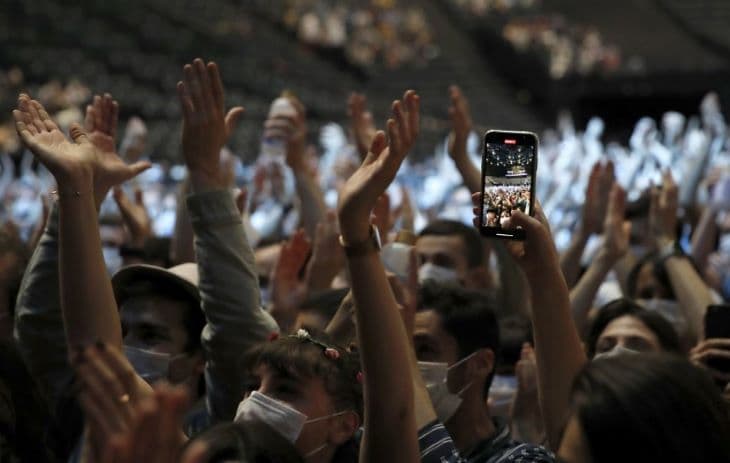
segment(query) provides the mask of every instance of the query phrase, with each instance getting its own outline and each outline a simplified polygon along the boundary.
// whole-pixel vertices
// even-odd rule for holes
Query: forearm
[[[98,227],[97,211],[93,196],[89,193],[91,189],[90,183],[77,182],[71,184],[75,191],[81,192],[79,197],[67,190],[59,198],[59,233],[60,237],[59,256],[60,292],[67,339],[70,345],[84,345],[99,341],[121,350],[122,344],[121,325],[111,283],[107,273],[102,253],[102,247]]]
[[[664,264],[674,291],[688,325],[688,329],[691,345],[695,345],[698,340],[703,338],[703,330],[704,316],[708,306],[714,303],[710,290],[688,259],[679,257],[669,257]]]
[[[581,231],[580,228],[574,232],[573,238],[568,248],[560,257],[560,266],[569,288],[571,288],[576,284],[580,272],[581,260],[585,247],[589,238],[588,234]]]
[[[480,191],[482,182],[480,170],[470,159],[465,151],[453,154],[452,158],[462,178],[464,184],[471,193]]]
[[[324,220],[326,211],[326,207],[321,189],[313,176],[305,172],[303,168],[294,170],[296,190],[299,199],[300,217],[300,224],[310,237],[314,237],[316,232],[317,224]]]
[[[348,259],[348,267],[351,275],[353,297],[356,307],[357,331],[365,381],[365,427],[368,434],[362,461],[387,461],[397,454],[399,461],[417,461],[418,455],[413,399],[413,384],[409,374],[402,374],[410,371],[409,348],[406,332],[383,267],[377,254],[371,254],[366,256]]]
[[[540,300],[541,304],[533,309],[533,325],[535,344],[535,350],[537,358],[539,395],[548,439],[553,449],[557,449],[563,429],[568,418],[570,393],[574,379],[586,362],[586,358],[577,332],[571,316],[569,294],[567,286],[557,267],[554,271],[546,270],[541,274],[527,275],[533,300]]]
[[[599,255],[594,260],[586,272],[580,279],[576,285],[570,290],[570,299],[573,318],[576,328],[580,334],[584,334],[587,327],[588,315],[600,287],[613,266],[613,260],[603,255]]]
[[[44,394],[50,398],[49,402],[53,404],[71,375],[71,370],[67,360],[67,346],[62,313],[60,305],[58,246],[58,208],[53,203],[46,228],[33,253],[22,280],[16,304],[15,340],[32,374],[38,381]]]
[[[195,253],[193,241],[193,231],[185,200],[190,190],[190,179],[186,178],[179,188],[176,209],[175,225],[172,240],[171,259],[175,264],[179,264],[189,262],[195,262]]]
[[[342,301],[337,311],[327,326],[325,331],[333,340],[337,344],[345,346],[350,344],[354,340],[356,335],[355,324],[353,323],[354,307],[351,290]]]
[[[214,421],[228,420],[232,418],[244,387],[246,378],[238,364],[241,353],[255,344],[266,340],[276,329],[276,325],[268,314],[261,310],[258,280],[255,270],[253,253],[246,238],[241,219],[230,192],[223,190],[197,192],[186,199],[195,236],[195,250],[198,256],[199,288],[207,323],[202,336],[202,343],[206,356],[206,374],[209,407]]]
[[[710,207],[706,207],[703,212],[696,230],[692,238],[691,247],[691,256],[697,267],[703,271],[706,267],[708,257],[714,249],[718,231],[716,223],[716,212]]]

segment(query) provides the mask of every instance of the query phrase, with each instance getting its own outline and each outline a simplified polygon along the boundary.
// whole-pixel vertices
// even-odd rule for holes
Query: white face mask
[[[187,354],[180,354],[173,356],[166,353],[160,353],[124,345],[123,351],[136,373],[149,384],[153,384],[163,379],[176,383],[182,382],[185,378],[171,378],[170,369],[170,365],[176,360],[185,356]]]
[[[471,381],[456,393],[452,393],[448,387],[448,372],[462,364],[478,352],[474,352],[450,366],[444,362],[417,362],[420,372],[430,396],[433,407],[440,422],[443,423],[447,421],[452,417],[463,401],[461,394],[472,385]]]
[[[635,350],[627,348],[621,345],[616,344],[611,350],[594,355],[593,360],[597,360],[601,358],[611,358],[619,356],[628,355],[638,354],[639,352]]]
[[[432,280],[438,283],[453,283],[460,284],[459,278],[457,272],[453,269],[433,264],[429,262],[421,265],[418,271],[418,279],[419,283],[423,283],[427,280]]]
[[[347,413],[347,411],[340,412],[312,419],[284,402],[278,400],[258,391],[254,391],[239,404],[235,417],[233,422],[259,421],[264,423],[280,433],[286,439],[293,444],[297,441],[305,424],[309,424]],[[327,447],[327,442],[304,454],[305,458],[313,455]]]

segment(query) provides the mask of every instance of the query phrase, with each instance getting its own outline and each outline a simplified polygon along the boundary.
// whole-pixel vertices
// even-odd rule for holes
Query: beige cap
[[[134,282],[142,280],[166,280],[179,286],[181,290],[185,292],[199,302],[201,298],[198,289],[199,277],[197,264],[193,263],[185,263],[167,269],[158,266],[143,264],[130,265],[121,269],[114,274],[111,281],[116,299],[118,303],[126,299],[125,289]]]

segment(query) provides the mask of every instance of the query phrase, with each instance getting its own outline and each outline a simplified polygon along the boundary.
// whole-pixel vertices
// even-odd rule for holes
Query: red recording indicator
[[[513,145],[517,143],[518,142],[514,139],[505,139],[504,142],[506,144]]]

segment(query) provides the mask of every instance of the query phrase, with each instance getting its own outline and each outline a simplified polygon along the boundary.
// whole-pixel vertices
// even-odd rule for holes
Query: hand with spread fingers
[[[72,141],[68,139],[50,117],[42,105],[25,94],[21,94],[18,100],[18,107],[13,112],[17,130],[24,143],[38,159],[54,176],[58,184],[60,194],[75,193],[93,193],[97,199],[97,205],[110,188],[132,178],[149,167],[148,162],[138,162],[127,166],[114,151],[113,138],[116,123],[116,105],[107,94],[103,99],[97,97],[88,112],[87,125],[92,131],[88,133],[77,124],[73,124],[70,129]]]
[[[204,63],[202,59],[198,58],[191,64],[186,64],[183,69],[184,77],[177,85],[178,94],[183,114],[183,128],[182,135],[183,155],[189,171],[194,190],[223,189],[227,187],[225,177],[220,166],[220,151],[233,132],[238,120],[244,111],[243,107],[237,106],[226,112],[224,102],[224,90],[218,67],[214,62]]]
[[[663,175],[663,179],[661,189],[654,187],[651,191],[651,199],[649,217],[649,223],[650,231],[648,239],[650,247],[657,249],[675,240],[677,231],[679,199],[679,190],[670,172],[667,170]]]
[[[357,150],[361,160],[364,160],[375,136],[376,130],[371,112],[367,110],[367,99],[365,95],[358,93],[352,93],[348,100],[348,115],[353,136]]]
[[[370,214],[378,198],[393,180],[402,162],[414,144],[419,131],[419,96],[412,90],[407,90],[402,101],[396,100],[392,105],[393,117],[387,121],[388,138],[383,131],[378,131],[373,140],[369,151],[360,167],[348,180],[340,193],[338,209],[341,232],[346,242],[361,242],[369,236],[369,222]]]
[[[136,409],[143,400],[150,397],[153,392],[151,387],[137,376],[127,358],[117,349],[100,342],[95,345],[78,350],[72,362],[77,377],[78,400],[86,417],[91,448],[96,454],[100,454],[102,449],[109,444],[109,440],[115,435],[131,432],[136,415]]]
[[[188,402],[188,396],[182,386],[173,387],[163,383],[155,386],[154,391],[135,406],[135,414],[127,431],[115,433],[101,452],[100,463],[134,463],[144,461],[158,463],[202,463],[205,459],[207,447],[203,444],[194,444],[182,451],[185,440],[180,430]]]
[[[730,371],[723,371],[715,367],[717,361],[723,362],[730,365],[730,339],[724,338],[710,338],[702,341],[690,350],[690,360],[695,364],[708,371],[717,382],[730,384]]]

